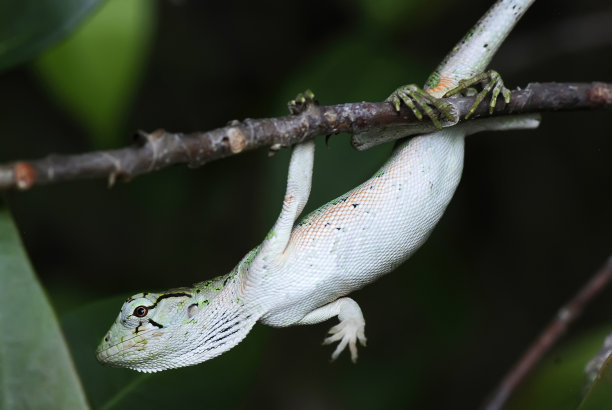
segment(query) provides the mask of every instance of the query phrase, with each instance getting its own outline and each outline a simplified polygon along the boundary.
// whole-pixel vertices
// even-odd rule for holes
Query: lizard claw
[[[291,114],[296,115],[301,113],[305,111],[310,104],[318,105],[318,101],[315,99],[315,95],[312,91],[308,89],[303,93],[299,93],[294,100],[288,101],[288,107]]]
[[[510,103],[511,92],[505,87],[502,79],[499,73],[493,70],[490,70],[466,80],[459,81],[458,86],[450,90],[444,94],[444,97],[448,97],[468,90],[471,86],[477,83],[482,83],[482,90],[478,93],[475,101],[465,118],[466,120],[474,113],[476,109],[485,98],[490,91],[491,95],[491,100],[489,106],[489,114],[492,114],[495,108],[497,99],[500,93],[501,93],[506,103]]]
[[[400,87],[391,94],[391,96],[386,100],[392,103],[396,111],[399,111],[402,103],[409,107],[417,119],[422,120],[423,116],[421,110],[428,116],[436,128],[441,129],[442,125],[432,106],[440,113],[451,121],[454,121],[449,104],[441,99],[435,98],[422,89],[415,85],[411,84]],[[417,107],[417,103],[420,108]]]
[[[338,345],[332,354],[331,360],[333,361],[337,359],[340,354],[346,347],[348,345],[351,355],[351,359],[353,363],[356,363],[358,355],[357,350],[357,340],[362,346],[366,347],[365,326],[365,320],[354,317],[352,318],[346,319],[331,328],[329,331],[330,336],[324,339],[323,345],[327,345],[339,341]]]

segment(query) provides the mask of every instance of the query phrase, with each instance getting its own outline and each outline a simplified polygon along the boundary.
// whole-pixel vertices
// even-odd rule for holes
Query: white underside
[[[330,207],[328,211],[314,216],[314,225],[296,226],[285,252],[286,257],[278,270],[269,273],[264,289],[275,288],[276,302],[262,320],[265,324],[280,326],[293,324],[313,309],[364,286],[398,266],[423,244],[442,215],[460,180],[463,163],[464,134],[450,129],[431,135],[415,137],[399,146],[381,176],[372,178],[352,191],[346,201]]]
[[[275,326],[287,326],[299,321],[312,310],[362,287],[394,269],[411,255],[424,243],[443,214],[455,191],[462,174],[465,136],[483,130],[534,128],[539,124],[538,116],[520,116],[474,121],[414,138],[400,144],[378,174],[347,194],[346,200],[314,213],[293,229],[287,248],[277,266],[271,266],[258,289],[266,289],[265,294],[249,295],[255,298],[266,313],[260,318],[263,323]]]

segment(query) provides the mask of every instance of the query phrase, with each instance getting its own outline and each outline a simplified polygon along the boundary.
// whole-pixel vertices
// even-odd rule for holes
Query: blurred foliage
[[[581,403],[578,409],[581,410],[602,410],[610,408],[612,401],[612,356],[609,356],[601,368],[597,377],[589,387],[585,395],[584,399]]]
[[[187,285],[226,272],[250,249],[259,242],[278,214],[286,181],[288,150],[268,159],[263,150],[208,164],[200,171],[177,167],[107,189],[103,181],[64,184],[6,195],[26,247],[59,316],[90,404],[101,409],[185,407],[271,409],[476,408],[554,311],[607,256],[612,225],[609,215],[609,154],[612,150],[607,113],[567,113],[547,116],[539,131],[473,138],[468,141],[464,178],[445,216],[425,246],[395,272],[353,295],[362,307],[368,323],[368,348],[361,350],[359,364],[354,367],[345,356],[329,365],[330,349],[319,346],[331,322],[316,326],[273,329],[258,326],[237,348],[203,365],[149,375],[103,367],[95,361],[94,350],[129,293]],[[285,115],[287,99],[310,87],[322,104],[384,99],[398,85],[421,82],[492,1],[484,0],[467,4],[456,0],[345,0],[200,2],[193,0],[110,0],[66,41],[39,57],[35,65],[6,71],[0,76],[1,161],[126,144],[131,129],[207,130],[235,118]],[[546,38],[547,59],[534,66],[524,61],[506,82],[511,85],[537,80],[609,80],[611,48],[566,57],[563,38],[548,38],[550,25],[589,10],[609,10],[608,0],[589,0],[580,4],[564,0],[549,5],[536,3],[504,46],[538,55],[533,38]],[[575,408],[580,400],[584,364],[599,348],[602,333],[584,330],[609,319],[609,294],[583,319],[585,324],[532,375],[511,403],[512,408],[531,409]],[[306,212],[348,190],[373,173],[390,151],[390,144],[361,154],[351,149],[346,135],[331,136],[328,149],[318,140],[312,194]],[[0,318],[27,302],[44,310],[44,296],[31,289],[31,283],[0,287],[0,291],[21,295],[20,301],[0,308]],[[51,28],[39,38],[51,43],[52,32],[66,26],[54,20],[58,16],[41,7],[36,28]],[[33,22],[12,16],[0,6],[0,20],[31,28]],[[511,72],[518,62],[502,58],[493,64],[501,73]],[[12,49],[26,57],[42,47],[33,44]],[[35,333],[37,322],[30,321],[17,331]],[[0,251],[23,258],[23,250],[0,247]],[[0,224],[0,239],[14,231]],[[24,337],[24,353],[36,352]],[[40,320],[55,329],[53,316]],[[60,342],[56,360],[66,357]],[[71,2],[40,2],[60,7]]]
[[[5,410],[36,409],[87,409],[86,400],[53,311],[40,285],[34,275],[21,244],[16,230],[6,209],[0,208],[0,307],[0,398],[0,409]]]
[[[402,25],[412,25],[435,24],[435,13],[429,13],[431,10],[444,4],[444,0],[358,0],[356,2],[361,9],[361,16],[366,19],[378,29],[387,30],[393,30]]]
[[[154,3],[148,0],[107,0],[99,10],[82,26],[65,41],[44,53],[37,61],[35,67],[38,75],[59,104],[63,106],[87,132],[93,139],[93,146],[100,148],[118,146],[128,112],[133,103],[134,95],[141,83],[142,72],[148,53],[154,26]]]
[[[98,6],[101,0],[3,0],[0,4],[0,71],[28,60],[69,33]]]
[[[528,408],[539,409],[571,410],[577,409],[583,398],[584,388],[587,381],[584,371],[586,363],[591,359],[601,346],[602,341],[610,330],[610,325],[595,331],[586,332],[578,337],[553,350],[529,377],[512,398],[508,406],[508,410],[516,410]],[[608,400],[608,405],[612,402]]]

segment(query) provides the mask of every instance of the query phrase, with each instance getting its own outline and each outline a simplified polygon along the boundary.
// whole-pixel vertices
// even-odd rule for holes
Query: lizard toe
[[[357,340],[362,346],[366,346],[365,327],[365,321],[355,318],[345,319],[345,320],[334,326],[329,331],[330,336],[326,337],[323,342],[324,345],[330,344],[335,342],[339,342],[338,345],[332,354],[332,361],[336,359],[348,345],[351,356],[351,360],[355,363],[357,360],[358,355],[357,348]]]

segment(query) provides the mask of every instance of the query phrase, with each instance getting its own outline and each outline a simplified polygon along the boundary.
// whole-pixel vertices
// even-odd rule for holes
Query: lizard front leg
[[[444,97],[448,97],[470,90],[472,85],[478,83],[482,83],[482,90],[478,93],[475,101],[465,118],[466,120],[474,113],[476,109],[485,98],[490,91],[491,94],[489,108],[489,114],[493,114],[498,96],[501,93],[506,103],[510,103],[511,94],[510,90],[505,87],[502,79],[498,72],[494,70],[490,70],[488,71],[464,80],[460,80],[458,86],[448,91],[444,95]]]
[[[409,107],[417,119],[422,120],[423,116],[416,104],[418,104],[426,115],[428,116],[437,129],[442,129],[442,124],[433,110],[430,105],[436,108],[451,123],[455,121],[451,111],[450,105],[446,102],[433,96],[414,84],[401,86],[397,89],[385,100],[392,103],[396,111],[400,111],[401,104],[402,102]]]
[[[284,251],[289,240],[294,222],[300,214],[305,206],[309,196],[311,185],[315,146],[314,141],[307,141],[294,146],[289,167],[287,186],[281,212],[274,226],[267,236],[262,245],[262,254],[273,256],[277,256]]]
[[[396,111],[399,111],[402,102],[412,110],[415,115],[420,121],[423,117],[414,103],[418,103],[437,128],[441,129],[442,125],[429,104],[437,108],[442,115],[452,122],[453,118],[449,104],[439,97],[445,98],[472,90],[472,86],[478,83],[482,84],[482,90],[477,93],[476,99],[465,118],[466,120],[472,115],[483,100],[490,93],[491,97],[489,105],[489,113],[492,115],[496,105],[497,98],[501,92],[506,103],[510,102],[511,94],[510,90],[506,88],[500,74],[494,70],[489,71],[475,75],[466,79],[460,80],[455,87],[449,88],[453,83],[453,79],[449,78],[441,77],[438,83],[432,88],[424,90],[413,84],[400,87],[391,94],[387,100],[392,103]]]
[[[324,339],[323,345],[331,344],[339,340],[339,343],[332,355],[332,360],[335,360],[346,347],[348,345],[351,355],[351,360],[355,363],[358,357],[357,348],[357,340],[362,346],[366,347],[365,326],[365,321],[361,310],[358,304],[352,299],[347,297],[343,297],[310,312],[296,324],[316,324],[327,320],[337,315],[340,323],[332,327],[329,331],[330,336]]]

